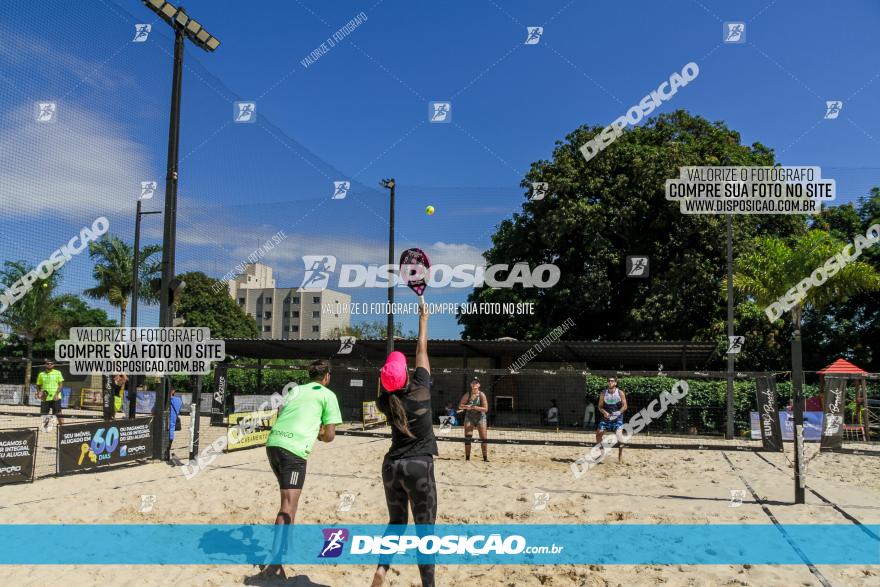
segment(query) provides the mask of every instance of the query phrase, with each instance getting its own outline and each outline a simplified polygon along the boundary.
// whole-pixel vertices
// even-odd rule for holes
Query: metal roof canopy
[[[635,369],[640,367],[655,371],[660,363],[666,371],[676,368],[696,370],[703,369],[719,351],[719,344],[709,342],[677,341],[608,341],[602,342],[558,340],[554,342],[497,340],[428,340],[430,357],[451,357],[486,358],[513,362],[531,350],[536,354],[531,362],[583,364],[590,368]],[[265,359],[309,359],[330,357],[339,360],[364,360],[382,363],[385,358],[386,340],[357,340],[350,354],[339,355],[340,340],[319,340],[225,339],[226,356]],[[411,339],[395,339],[395,349],[411,356],[415,354],[416,341]]]

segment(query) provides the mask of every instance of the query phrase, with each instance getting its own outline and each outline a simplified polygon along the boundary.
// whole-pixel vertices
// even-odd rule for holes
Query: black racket
[[[430,263],[428,258],[425,252],[418,248],[411,248],[402,252],[400,259],[400,273],[406,284],[418,297],[421,304],[425,304],[423,295],[427,285],[426,281],[429,275]]]

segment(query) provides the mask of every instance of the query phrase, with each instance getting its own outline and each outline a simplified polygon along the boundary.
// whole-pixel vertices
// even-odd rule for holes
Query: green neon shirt
[[[46,401],[54,401],[57,394],[59,394],[60,388],[64,380],[60,371],[54,369],[51,371],[43,371],[38,374],[37,381],[37,386],[47,393]]]
[[[312,450],[321,426],[343,423],[337,398],[331,390],[316,382],[312,382],[295,387],[289,394],[271,430],[266,446],[274,446],[282,448],[306,460]]]

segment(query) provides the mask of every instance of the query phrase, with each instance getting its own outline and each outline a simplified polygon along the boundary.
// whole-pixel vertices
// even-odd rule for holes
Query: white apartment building
[[[304,290],[297,288],[276,288],[271,267],[260,263],[245,265],[245,272],[228,281],[229,294],[244,311],[255,319],[262,339],[332,339],[334,329],[350,326],[349,308],[352,296],[328,289],[320,290]],[[327,304],[331,305],[331,311],[321,311]]]

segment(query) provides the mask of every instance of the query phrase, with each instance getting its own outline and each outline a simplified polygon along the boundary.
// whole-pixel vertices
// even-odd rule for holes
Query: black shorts
[[[62,401],[60,398],[52,401],[43,400],[41,401],[40,412],[41,415],[48,415],[50,411],[57,416],[60,416],[62,413]]]
[[[306,469],[307,461],[285,449],[279,447],[271,446],[266,448],[268,458],[272,469],[275,474],[279,484],[280,489],[302,489],[306,474]]]

